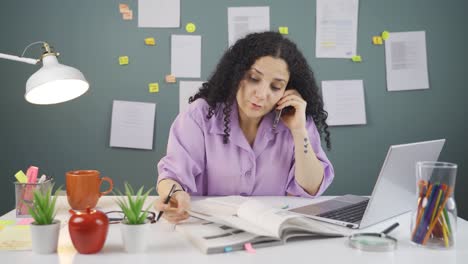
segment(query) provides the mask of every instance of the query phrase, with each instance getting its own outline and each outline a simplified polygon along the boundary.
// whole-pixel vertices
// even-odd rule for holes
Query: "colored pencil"
[[[436,215],[436,219],[438,219],[439,218],[442,211],[446,204],[452,193],[453,189],[452,187],[449,187],[446,195],[445,198]],[[434,227],[437,222],[438,221],[434,221],[430,226],[424,238],[422,243],[423,245],[426,244]]]
[[[428,197],[432,191],[433,185],[431,184],[429,184],[429,186],[424,198],[423,199],[421,202],[421,206],[419,211],[418,214],[415,227],[413,231],[412,238],[413,241],[416,242],[415,238],[417,231],[419,228],[423,214],[424,206],[424,199],[426,199],[426,203],[425,207],[429,206],[428,205],[427,201]]]
[[[426,207],[424,211],[424,215],[423,216],[415,238],[417,243],[422,243],[424,236],[425,233],[430,223],[430,218],[432,214],[432,210],[434,210],[435,198],[438,194],[439,188],[439,184],[435,183],[433,185],[432,191],[429,197]]]

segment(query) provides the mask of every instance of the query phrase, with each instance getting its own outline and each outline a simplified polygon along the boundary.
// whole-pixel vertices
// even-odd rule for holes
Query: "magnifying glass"
[[[348,240],[349,245],[354,248],[365,251],[381,252],[392,251],[396,249],[397,245],[397,239],[393,238],[387,234],[399,226],[398,222],[392,225],[384,230],[380,233],[359,233],[351,235]]]

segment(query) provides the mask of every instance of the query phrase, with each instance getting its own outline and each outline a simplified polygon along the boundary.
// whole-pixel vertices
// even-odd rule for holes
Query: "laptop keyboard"
[[[317,215],[321,217],[342,221],[344,222],[355,223],[361,221],[368,203],[369,199],[366,200],[349,206],[348,206],[321,214]]]

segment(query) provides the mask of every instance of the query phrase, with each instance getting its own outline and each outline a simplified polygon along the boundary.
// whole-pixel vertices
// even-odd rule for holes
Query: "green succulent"
[[[132,225],[144,224],[146,220],[148,214],[148,210],[151,206],[151,205],[144,209],[143,208],[144,203],[149,194],[153,188],[151,188],[144,193],[144,185],[135,193],[132,187],[129,183],[125,182],[124,184],[125,188],[125,194],[118,190],[115,192],[122,197],[117,198],[117,203],[121,209],[125,216],[124,223]]]
[[[60,191],[61,187],[57,188],[52,198],[52,191],[54,184],[51,185],[44,190],[40,188],[35,189],[33,193],[33,201],[32,205],[28,209],[29,213],[35,221],[36,225],[48,225],[53,223],[56,213],[56,209],[55,207],[58,196],[58,192]]]

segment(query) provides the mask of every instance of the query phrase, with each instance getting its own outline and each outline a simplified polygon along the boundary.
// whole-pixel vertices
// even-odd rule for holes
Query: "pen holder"
[[[415,244],[426,247],[435,248],[450,248],[454,246],[456,232],[457,210],[454,195],[455,183],[457,168],[456,164],[444,162],[428,162],[424,161],[416,163],[417,193],[417,202],[413,210],[411,220],[411,241]]]
[[[16,218],[30,218],[29,209],[33,202],[33,194],[35,190],[39,190],[44,194],[51,186],[51,181],[49,180],[42,183],[23,183],[15,182],[15,189],[16,211]]]

